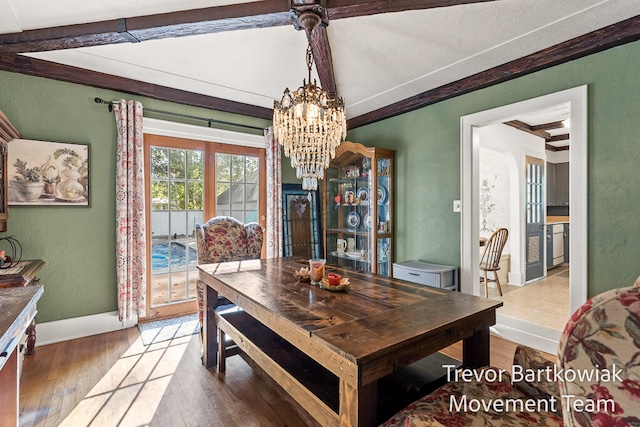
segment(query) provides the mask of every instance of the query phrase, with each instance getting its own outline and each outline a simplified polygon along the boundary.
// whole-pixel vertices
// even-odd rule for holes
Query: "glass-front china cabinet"
[[[325,233],[324,246],[327,263],[351,267],[357,270],[377,273],[392,276],[394,219],[393,210],[394,180],[394,163],[395,151],[381,148],[367,147],[359,143],[343,142],[336,150],[335,158],[331,161],[324,180],[324,198],[323,221]]]

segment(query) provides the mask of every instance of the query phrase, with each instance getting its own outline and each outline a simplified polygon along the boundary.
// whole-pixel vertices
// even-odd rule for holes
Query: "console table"
[[[5,269],[0,269],[0,289],[6,288],[21,287],[36,284],[40,281],[37,275],[46,262],[39,260],[26,260],[19,262],[16,266]],[[35,353],[36,334],[36,322],[35,315],[27,330],[27,345],[26,354],[30,355]]]
[[[19,398],[20,342],[26,331],[31,325],[36,314],[36,305],[44,290],[40,284],[33,286],[4,288],[0,289],[0,385],[0,426],[18,426]]]

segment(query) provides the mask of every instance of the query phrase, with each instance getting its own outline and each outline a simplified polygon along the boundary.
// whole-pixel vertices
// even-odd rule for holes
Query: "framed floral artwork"
[[[9,142],[7,163],[8,185],[8,204],[22,206],[89,206],[89,145],[83,144],[50,142],[21,139],[16,139]]]

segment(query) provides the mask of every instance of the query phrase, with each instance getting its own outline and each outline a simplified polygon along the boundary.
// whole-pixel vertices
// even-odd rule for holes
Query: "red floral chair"
[[[558,427],[563,426],[558,388],[554,382],[517,380],[512,382],[512,378],[509,372],[503,372],[499,375],[500,369],[492,367],[485,367],[478,371],[485,374],[480,376],[490,380],[455,381],[448,383],[406,407],[384,423],[381,427],[457,427],[472,426],[476,427],[531,426]],[[545,369],[554,363],[545,358],[535,350],[525,346],[517,346],[513,363],[526,369]],[[510,409],[504,410],[494,406],[489,410],[477,408],[477,404],[505,401],[507,399],[516,402],[540,402],[543,410],[530,412]],[[452,410],[452,398],[456,406],[466,401],[468,407],[461,406]],[[557,405],[544,408],[545,402],[551,402],[553,397]]]
[[[474,426],[606,426],[617,427],[640,426],[640,277],[633,286],[607,291],[589,300],[571,316],[560,339],[557,364],[558,382],[520,380],[511,382],[511,377],[505,372],[501,381],[451,382],[406,407],[385,423],[383,427]],[[549,400],[553,397],[557,404],[554,411],[521,412],[517,411],[452,411],[450,405],[452,395],[458,402],[464,395],[468,400],[475,399],[487,402],[493,399],[522,399]],[[535,350],[518,345],[514,359],[514,366],[520,365],[525,373],[529,369],[538,372],[554,368],[554,363],[545,359]],[[483,370],[497,370],[489,366]]]
[[[256,222],[244,224],[234,218],[225,216],[219,216],[211,219],[206,223],[202,225],[197,224],[195,228],[197,246],[198,264],[204,264],[260,258],[263,244],[263,228]],[[200,325],[203,321],[203,293],[205,284],[198,280],[196,284],[197,290],[197,307]]]
[[[580,374],[600,372],[599,379],[594,377],[589,380],[562,376],[559,384],[561,395],[574,397],[562,400],[565,426],[640,426],[640,277],[634,286],[607,291],[591,299],[572,315],[563,332],[558,352],[558,360],[559,368]],[[585,406],[576,406],[574,402]]]

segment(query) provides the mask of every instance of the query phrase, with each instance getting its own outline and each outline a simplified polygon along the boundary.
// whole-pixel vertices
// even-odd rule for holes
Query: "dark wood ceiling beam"
[[[372,15],[412,10],[421,10],[444,7],[448,7],[469,4],[497,1],[498,0],[385,0],[376,0],[372,1],[360,0],[326,0],[326,7],[328,14],[330,20]]]
[[[569,145],[557,147],[549,144],[546,144],[545,147],[546,150],[554,152],[563,151],[568,151],[569,149]]]
[[[333,66],[331,51],[327,34],[326,28],[329,24],[326,9],[320,4],[320,0],[293,0],[292,17],[293,25],[297,30],[305,32],[312,51],[313,58],[322,88],[334,96],[336,92],[336,85]]]
[[[567,41],[510,62],[419,94],[386,106],[379,109],[348,120],[348,128],[352,129],[411,111],[448,99],[497,84],[579,58],[640,39],[640,15],[639,15]]]
[[[242,3],[206,8],[88,23],[30,30],[12,34],[0,34],[0,53],[20,53],[56,50],[187,36],[255,28],[291,25],[292,11],[292,3],[288,0],[264,0],[247,3]],[[335,0],[324,6],[331,19],[336,19],[407,10],[417,10],[497,0],[396,0],[388,1],[344,0]],[[296,4],[320,3],[318,1],[296,1]]]
[[[74,67],[14,54],[0,55],[0,70],[19,73],[106,89],[148,97],[154,99],[210,109],[264,119],[271,120],[273,115],[272,109],[227,100],[177,89],[139,81]]]
[[[546,140],[548,141],[546,142],[553,143],[551,142],[556,142],[568,140],[570,139],[570,137],[569,133],[565,133],[567,134],[563,134],[552,136]]]
[[[31,30],[18,33],[0,34],[0,53],[12,53],[46,51],[138,41],[150,40],[255,28],[291,25],[290,3],[286,0],[265,0],[259,1],[160,14],[134,17],[123,19]]]
[[[322,26],[317,26],[308,37],[308,39],[312,49],[314,61],[322,88],[335,96],[336,92],[336,84],[330,47],[326,28]]]
[[[487,87],[607,49],[640,39],[640,15],[513,61],[419,94],[349,120],[348,127],[354,128],[395,116],[479,89]],[[220,31],[263,26],[284,25],[290,24],[291,15],[288,0],[266,0],[250,3],[126,19],[127,33],[138,31],[141,38],[143,33],[148,32],[147,39],[169,37],[181,35],[198,34],[195,29],[206,27],[203,22],[215,21],[209,24]],[[109,28],[100,30],[101,23],[93,23],[0,35],[0,52],[51,50],[110,43],[110,38],[116,37],[113,30]],[[326,0],[331,4],[328,14],[334,18],[356,16],[356,9],[361,8],[361,15],[433,7],[440,7],[485,1],[466,1],[402,0],[390,1]],[[65,68],[76,70],[78,78],[71,77],[74,72],[60,71],[61,65],[47,67],[42,65],[43,61],[34,69],[24,68],[11,69],[11,63],[20,63],[13,54],[2,58],[0,65],[4,70],[102,87],[99,83],[83,83],[85,71],[72,67]],[[235,113],[246,108],[210,106],[223,104],[225,100],[193,94],[195,98],[212,98],[208,100],[183,101],[174,99],[167,100],[193,105],[207,104],[206,108],[214,108]],[[259,113],[239,113],[257,117],[264,117],[263,107],[254,107]],[[125,86],[112,88],[123,92],[134,93]],[[150,93],[154,85],[139,82]],[[138,19],[143,28],[134,28],[131,23]],[[124,33],[119,33],[114,42],[123,42]],[[159,87],[158,91],[164,93],[171,88]],[[23,58],[28,63],[35,64],[35,60]],[[219,13],[218,22],[211,16]],[[116,25],[116,21],[109,21],[108,26]],[[139,93],[146,96],[156,97],[145,93]],[[91,25],[93,31],[86,31]],[[228,13],[224,18],[223,10]]]
[[[528,125],[528,124],[519,120],[515,120],[511,121],[505,122],[503,124],[525,132],[544,139],[546,140],[551,137],[549,133],[542,130],[534,130],[532,126]]]
[[[557,129],[565,126],[555,126],[555,123],[563,123],[561,122],[556,122],[545,124],[537,125],[533,125],[533,126],[519,120],[511,120],[513,121],[504,122],[503,124],[510,126],[514,128],[536,136],[545,139],[545,142],[549,143],[562,141],[571,139],[569,133],[561,134],[552,136],[547,132],[543,129]]]
[[[565,127],[562,121],[558,121],[554,122],[537,125],[532,125],[531,128],[533,130],[551,130],[563,128]]]

